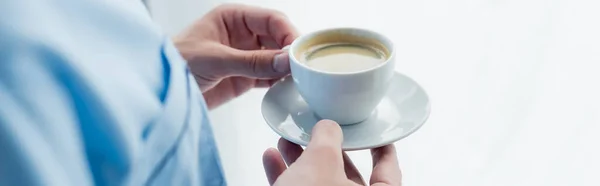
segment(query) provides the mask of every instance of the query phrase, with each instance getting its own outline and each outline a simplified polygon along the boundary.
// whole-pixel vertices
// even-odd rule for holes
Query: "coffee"
[[[300,50],[296,51],[296,55],[299,61],[311,68],[322,71],[339,73],[350,72],[356,72],[369,69],[388,61],[388,52],[382,44],[375,40],[345,33],[326,33],[328,34],[319,35],[300,46]]]
[[[384,53],[376,48],[361,44],[351,43],[331,43],[329,44],[325,44],[314,46],[304,53],[301,59],[308,66],[318,70],[333,72],[353,72],[368,69],[376,66],[386,61],[386,57]]]

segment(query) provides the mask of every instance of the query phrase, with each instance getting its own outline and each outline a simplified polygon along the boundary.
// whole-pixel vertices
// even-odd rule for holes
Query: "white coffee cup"
[[[384,36],[375,32],[358,28],[333,28],[314,32],[301,36],[294,41],[289,48],[289,54],[291,73],[295,84],[301,96],[308,104],[311,109],[322,119],[328,119],[336,121],[341,125],[354,124],[363,121],[372,115],[375,108],[382,99],[386,92],[390,82],[394,74],[395,58],[395,50],[392,42]],[[353,42],[357,41],[366,42],[373,44],[378,44],[387,50],[385,61],[375,66],[356,71],[348,72],[338,72],[326,71],[313,68],[300,61],[301,54],[309,43],[321,42]]]

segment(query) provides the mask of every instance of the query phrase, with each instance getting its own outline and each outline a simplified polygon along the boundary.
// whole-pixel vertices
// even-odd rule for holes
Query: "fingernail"
[[[325,120],[320,121],[327,124],[333,126],[340,125],[338,123],[332,120],[327,119],[323,119]]]
[[[289,72],[290,68],[289,62],[289,58],[287,52],[282,52],[284,53],[277,54],[274,58],[274,60],[273,67],[276,72]]]

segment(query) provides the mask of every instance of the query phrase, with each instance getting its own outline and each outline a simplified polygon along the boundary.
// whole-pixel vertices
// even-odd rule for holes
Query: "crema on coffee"
[[[355,72],[372,68],[386,62],[389,57],[388,50],[375,40],[354,35],[337,33],[328,33],[311,39],[298,49],[295,55],[299,61],[311,68],[322,71],[340,73],[346,73]]]
[[[367,45],[352,43],[331,43],[327,44],[317,45],[312,47],[302,55],[302,61],[308,66],[315,69],[331,72],[351,72],[365,70],[376,66],[386,61],[387,58],[383,52],[373,47]]]

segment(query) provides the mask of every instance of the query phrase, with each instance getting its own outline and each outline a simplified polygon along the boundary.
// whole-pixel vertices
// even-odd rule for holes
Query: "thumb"
[[[341,158],[341,147],[343,140],[343,134],[340,126],[335,121],[329,120],[322,120],[317,122],[315,126],[313,127],[310,141],[306,150],[310,150],[312,146],[313,147],[319,147],[324,146],[328,148],[339,150],[339,154]]]
[[[343,170],[344,164],[342,152],[342,148],[343,136],[341,128],[336,122],[329,120],[322,120],[315,125],[312,131],[311,138],[309,143],[303,155],[306,154],[307,158],[311,160],[315,165],[320,166],[325,166],[320,168],[332,170]]]
[[[232,76],[242,76],[256,78],[279,78],[284,76],[290,73],[289,57],[286,50],[243,50],[231,49],[233,54],[233,58],[230,62],[232,68],[230,72]]]

